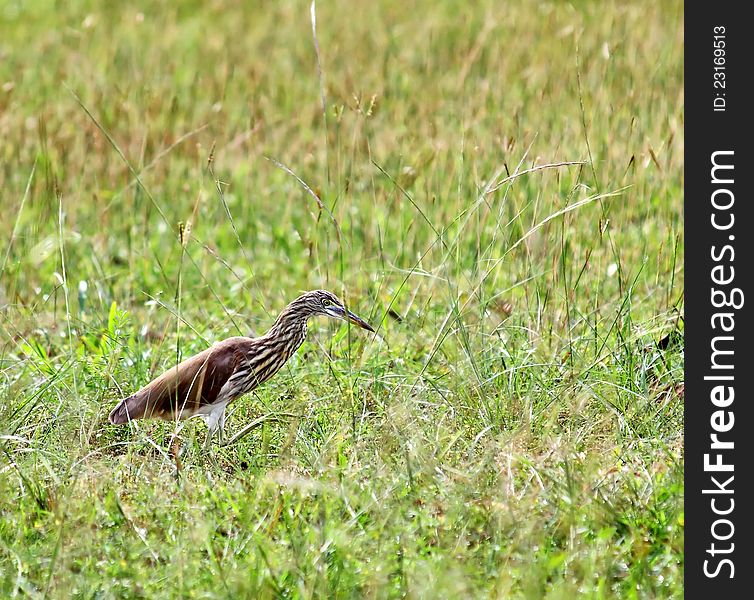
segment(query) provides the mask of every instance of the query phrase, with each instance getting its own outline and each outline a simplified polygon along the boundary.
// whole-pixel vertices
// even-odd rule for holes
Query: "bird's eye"
[[[332,305],[332,303],[331,301],[327,299],[323,299],[322,302],[323,307],[328,307]]]

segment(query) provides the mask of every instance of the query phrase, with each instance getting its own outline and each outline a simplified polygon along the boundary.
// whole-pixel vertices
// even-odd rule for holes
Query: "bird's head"
[[[344,320],[355,324],[362,328],[371,332],[375,331],[367,322],[347,309],[342,301],[334,294],[325,290],[314,290],[305,293],[293,302],[292,306],[297,306],[307,317],[311,316],[322,315],[336,319]]]

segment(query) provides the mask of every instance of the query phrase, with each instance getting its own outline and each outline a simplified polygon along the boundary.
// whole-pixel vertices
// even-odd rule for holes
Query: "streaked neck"
[[[292,345],[298,348],[303,342],[306,336],[308,316],[293,307],[289,306],[283,310],[267,333],[262,336],[271,341],[280,341],[288,345]]]

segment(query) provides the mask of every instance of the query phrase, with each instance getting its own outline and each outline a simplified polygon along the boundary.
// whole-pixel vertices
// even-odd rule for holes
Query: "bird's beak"
[[[347,317],[347,320],[358,325],[358,326],[371,332],[375,332],[375,330],[365,321],[361,318],[350,311],[346,310],[345,313]]]
[[[350,311],[336,306],[328,308],[326,312],[332,317],[348,321],[357,325],[362,328],[374,333],[376,331],[364,320]]]

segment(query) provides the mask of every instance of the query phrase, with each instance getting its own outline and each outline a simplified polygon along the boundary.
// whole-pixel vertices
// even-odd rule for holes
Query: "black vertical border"
[[[716,2],[691,1],[685,3],[685,94],[684,181],[685,245],[684,273],[685,361],[685,533],[684,574],[686,598],[754,598],[754,567],[750,564],[754,553],[751,515],[754,505],[750,477],[754,463],[754,403],[748,378],[754,367],[747,348],[753,343],[750,313],[754,300],[750,265],[754,262],[750,179],[754,174],[751,147],[751,99],[747,93],[754,69],[754,27],[742,10],[748,3],[720,0]],[[739,287],[745,295],[744,307],[735,311],[734,354],[735,399],[730,408],[735,414],[734,428],[724,437],[735,442],[735,449],[724,454],[726,462],[733,461],[733,473],[712,473],[704,471],[704,454],[717,452],[710,449],[712,429],[710,418],[717,407],[711,403],[710,393],[715,383],[704,380],[705,375],[710,375],[711,339],[722,332],[712,330],[711,318],[716,309],[711,304],[712,266],[711,246],[721,247],[726,244],[734,244],[734,259],[735,281],[730,287]],[[728,186],[735,196],[735,226],[725,233],[715,230],[711,223],[711,194],[716,187],[711,182],[711,154],[718,150],[734,150],[734,183]],[[735,500],[734,510],[727,517],[736,529],[729,541],[714,540],[711,529],[715,520],[721,517],[712,512],[711,499],[718,497],[718,508],[727,508],[731,497]],[[725,90],[714,89],[714,29],[718,26],[725,26]],[[702,493],[715,487],[712,476],[723,482],[734,475],[732,495]],[[734,567],[733,579],[727,564],[713,579],[704,574],[704,561],[708,559],[708,570],[712,572],[724,557],[732,560]],[[715,113],[713,103],[716,93],[725,92],[726,111]],[[712,542],[719,548],[734,547],[730,554],[709,554]],[[725,534],[725,526],[718,528],[718,533]]]

